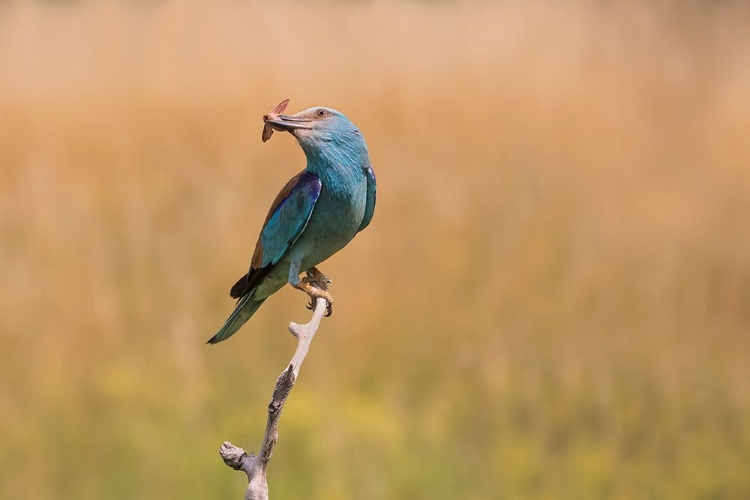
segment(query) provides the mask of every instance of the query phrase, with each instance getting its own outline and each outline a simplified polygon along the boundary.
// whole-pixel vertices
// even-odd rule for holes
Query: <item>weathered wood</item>
[[[245,500],[268,500],[268,488],[266,476],[267,467],[271,457],[278,438],[278,427],[280,416],[287,398],[298,376],[300,368],[308,352],[313,338],[326,312],[327,302],[322,298],[318,298],[310,322],[302,325],[290,322],[289,330],[298,340],[297,349],[288,367],[280,375],[276,383],[268,410],[268,416],[265,433],[258,455],[249,454],[241,448],[235,446],[229,442],[224,442],[220,449],[220,454],[225,463],[231,468],[245,472],[248,478],[248,485],[245,495]]]

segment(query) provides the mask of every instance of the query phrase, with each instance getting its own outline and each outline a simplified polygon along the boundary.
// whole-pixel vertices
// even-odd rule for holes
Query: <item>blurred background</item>
[[[273,384],[296,346],[285,325],[308,320],[305,296],[288,288],[278,294],[228,343],[204,345],[233,308],[228,288],[245,272],[266,210],[280,187],[304,166],[304,156],[288,134],[261,144],[262,114],[286,97],[292,112],[319,104],[342,110],[362,129],[380,182],[374,224],[321,268],[335,280],[336,313],[325,320],[285,410],[269,479],[273,499],[750,499],[750,7],[738,2],[463,2],[39,1],[3,0],[0,8],[0,497],[79,499],[241,498],[245,478],[223,466],[217,450],[224,439],[257,451]]]

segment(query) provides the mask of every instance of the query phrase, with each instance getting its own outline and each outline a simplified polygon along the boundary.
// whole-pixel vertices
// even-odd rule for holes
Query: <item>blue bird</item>
[[[287,283],[306,293],[314,304],[316,298],[324,298],[328,303],[327,315],[331,315],[333,300],[325,285],[330,281],[315,267],[340,250],[352,240],[357,233],[368,226],[373,216],[376,199],[376,178],[370,162],[368,149],[363,135],[353,123],[340,112],[324,107],[313,107],[293,115],[278,114],[287,106],[284,100],[272,114],[265,115],[264,141],[269,138],[273,130],[288,132],[296,138],[307,159],[306,168],[287,183],[274,200],[263,225],[251,261],[249,272],[238,280],[231,289],[230,296],[239,299],[234,310],[221,328],[207,343],[214,344],[230,338],[254,314],[264,301]],[[302,272],[307,272],[306,278],[299,278]],[[318,284],[321,288],[313,287],[311,283]]]

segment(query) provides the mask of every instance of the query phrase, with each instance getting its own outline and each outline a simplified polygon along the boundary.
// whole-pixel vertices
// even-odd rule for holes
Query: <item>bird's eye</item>
[[[330,115],[330,112],[324,109],[318,109],[316,113],[317,116],[322,118]]]

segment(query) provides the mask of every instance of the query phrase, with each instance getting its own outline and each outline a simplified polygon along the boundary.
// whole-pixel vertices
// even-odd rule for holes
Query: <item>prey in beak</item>
[[[286,108],[290,99],[285,99],[272,110],[263,116],[264,126],[262,134],[262,141],[265,142],[270,139],[274,131],[284,131],[291,132],[296,129],[309,129],[312,127],[308,124],[311,120],[308,118],[281,114]]]

